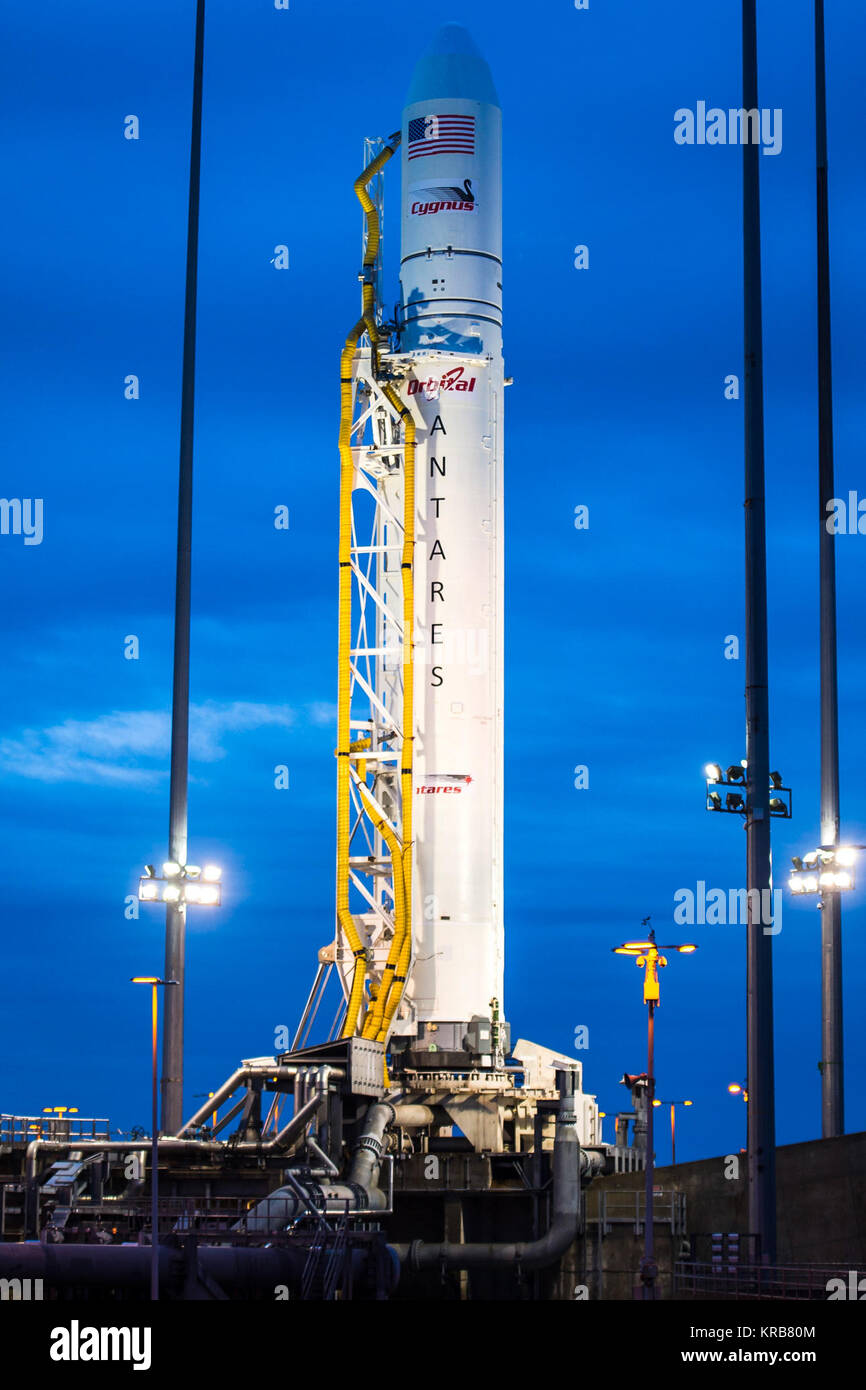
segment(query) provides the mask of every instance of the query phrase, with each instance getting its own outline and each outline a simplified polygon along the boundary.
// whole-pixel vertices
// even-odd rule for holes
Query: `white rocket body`
[[[460,1046],[462,1026],[474,1018],[490,1019],[492,1001],[503,1000],[503,407],[501,221],[501,114],[489,70],[462,29],[447,25],[415,72],[402,127],[401,357],[411,357],[414,371],[402,390],[423,418],[416,449],[414,841],[413,964],[407,992],[416,1024],[457,1024],[453,1046]]]

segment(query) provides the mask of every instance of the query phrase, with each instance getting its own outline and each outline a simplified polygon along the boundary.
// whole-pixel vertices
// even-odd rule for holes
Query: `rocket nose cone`
[[[455,23],[449,23],[440,28],[427,51],[416,64],[407,97],[407,105],[435,98],[462,98],[499,106],[499,101],[489,68],[466,29]]]
[[[429,52],[435,54],[461,54],[480,58],[480,53],[474,41],[466,28],[457,22],[449,22],[441,26],[430,43]]]

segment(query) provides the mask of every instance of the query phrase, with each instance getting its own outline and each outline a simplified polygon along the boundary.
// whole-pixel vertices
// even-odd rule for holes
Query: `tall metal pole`
[[[655,1086],[654,1073],[654,1004],[651,999],[648,1003],[648,1051],[647,1074],[647,1115],[645,1181],[645,1262],[644,1299],[654,1299],[656,1295],[654,1249],[654,1103]],[[648,962],[646,969],[652,968]],[[650,939],[655,940],[652,933]]]
[[[835,550],[835,535],[827,529],[827,503],[835,496],[833,435],[826,106],[823,0],[815,0],[816,170],[817,215],[819,507],[821,767],[821,845],[836,846],[840,827]],[[822,1133],[825,1138],[844,1134],[844,1090],[842,1016],[841,894],[827,891],[821,896],[822,978]]]
[[[675,1154],[675,1103],[671,1103],[671,1133],[672,1155],[672,1166],[675,1166],[676,1161]]]
[[[152,1232],[151,1269],[151,1301],[159,1301],[159,1253],[158,1230],[158,1050],[157,1042],[158,1034],[158,986],[155,982],[152,987],[152,1143],[151,1166],[151,1228]]]
[[[763,400],[759,158],[758,132],[746,129],[743,155],[745,500],[746,734],[748,809],[746,822],[748,907],[747,990],[748,1118],[748,1203],[750,1232],[759,1236],[759,1258],[769,1264],[776,1259],[776,1210],[772,936],[764,930],[763,917],[770,923],[771,865],[769,802],[769,741]],[[743,107],[758,119],[756,0],[742,0]]]
[[[204,24],[205,0],[197,0],[189,193],[178,508],[176,589],[170,783],[169,858],[183,867],[187,860],[190,610],[196,309]],[[183,905],[166,905],[165,978],[177,980],[178,988],[168,991],[165,1002],[163,1042],[162,1132],[175,1135],[182,1122],[185,965],[185,910]]]

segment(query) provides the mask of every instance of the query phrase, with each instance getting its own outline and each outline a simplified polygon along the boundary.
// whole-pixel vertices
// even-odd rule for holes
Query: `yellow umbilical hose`
[[[394,887],[395,932],[379,988],[366,1014],[361,1035],[366,1038],[378,1039],[382,1025],[384,1012],[393,980],[398,968],[402,945],[408,929],[408,917],[403,874],[403,864],[401,846],[391,826],[374,805],[365,789],[362,785],[359,790],[366,811],[375,828],[382,836],[390,850]]]
[[[402,995],[411,956],[412,865],[412,789],[414,729],[414,579],[416,427],[411,413],[389,383],[381,383],[383,393],[401,420],[404,437],[404,537],[401,565],[403,608],[403,664],[401,778],[401,850],[405,908],[405,920],[399,922],[399,906],[395,903],[396,928],[383,979],[373,1007],[367,1014],[363,1034],[384,1042]],[[375,364],[379,337],[374,316],[373,289],[365,283],[362,302],[365,326],[372,346]],[[378,215],[368,194],[356,184],[356,190],[368,215],[368,251],[374,239],[377,253],[379,236]],[[390,846],[396,893],[395,847]]]
[[[412,783],[414,736],[414,579],[416,426],[409,411],[390,385],[385,385],[384,393],[401,418],[404,432],[404,538],[401,565],[403,608],[403,693],[401,767],[401,814],[402,870],[406,907],[405,930],[399,943],[399,955],[387,998],[383,1002],[383,1015],[377,1038],[384,1043],[404,989],[412,948],[411,920],[412,904]]]
[[[350,743],[350,752],[354,753],[362,751],[370,747],[372,741],[368,736]],[[356,770],[361,783],[364,783],[366,778],[366,759],[358,759],[356,762]]]

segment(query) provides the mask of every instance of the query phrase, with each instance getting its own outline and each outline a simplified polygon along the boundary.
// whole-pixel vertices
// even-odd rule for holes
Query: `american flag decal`
[[[475,120],[473,116],[438,113],[410,120],[408,127],[408,159],[451,153],[475,155]]]

